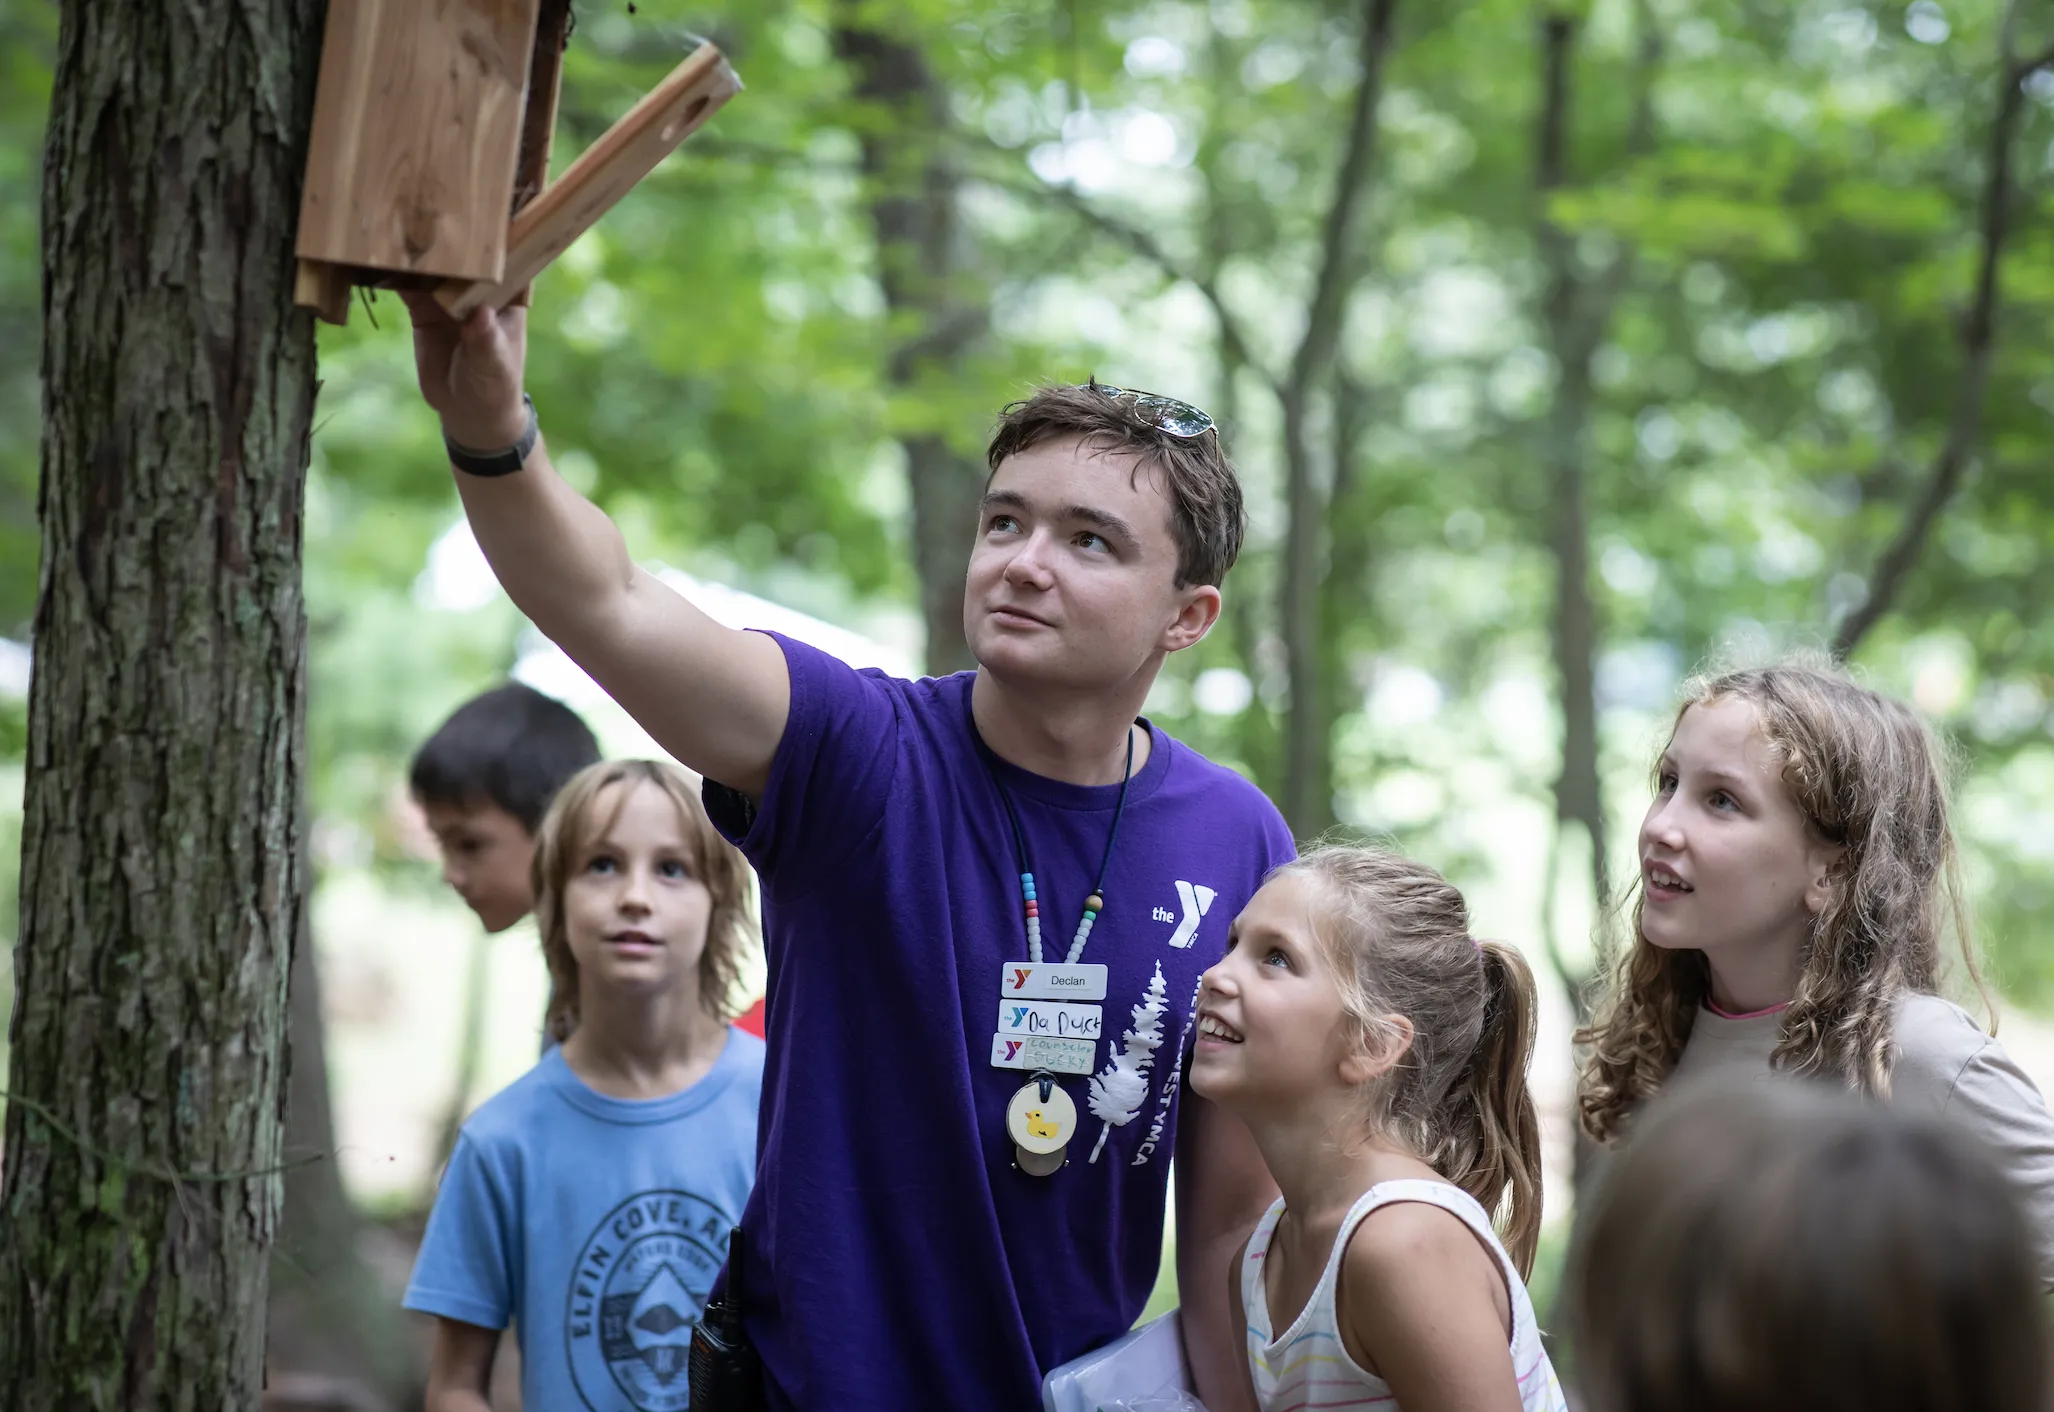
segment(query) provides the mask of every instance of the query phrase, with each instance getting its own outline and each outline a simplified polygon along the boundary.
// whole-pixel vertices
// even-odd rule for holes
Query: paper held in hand
[[[1145,1408],[1152,1412],[1205,1412],[1192,1390],[1183,1354],[1178,1311],[1173,1310],[1111,1343],[1049,1372],[1042,1385],[1043,1412],[1102,1412],[1106,1409]]]

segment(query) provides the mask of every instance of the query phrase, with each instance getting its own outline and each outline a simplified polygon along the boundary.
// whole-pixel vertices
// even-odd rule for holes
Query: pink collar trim
[[[1781,1013],[1789,1007],[1790,1001],[1753,1011],[1741,1013],[1728,1012],[1722,1009],[1708,998],[1704,1003],[1706,1009],[1722,1019],[1735,1020],[1748,1020]]]

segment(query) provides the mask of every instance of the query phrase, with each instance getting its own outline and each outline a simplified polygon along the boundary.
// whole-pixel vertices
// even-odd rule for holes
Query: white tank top
[[[1463,1190],[1445,1182],[1409,1178],[1377,1184],[1364,1193],[1345,1217],[1320,1279],[1301,1314],[1289,1329],[1273,1336],[1264,1280],[1265,1258],[1285,1205],[1281,1197],[1271,1205],[1249,1240],[1240,1274],[1251,1373],[1261,1412],[1290,1412],[1318,1407],[1323,1412],[1372,1407],[1388,1412],[1397,1404],[1387,1384],[1355,1363],[1346,1350],[1336,1318],[1336,1284],[1348,1240],[1361,1221],[1378,1207],[1407,1201],[1442,1207],[1462,1220],[1493,1253],[1505,1278],[1514,1317],[1510,1350],[1525,1412],[1568,1412],[1565,1396],[1544,1351],[1529,1295],[1483,1208]]]

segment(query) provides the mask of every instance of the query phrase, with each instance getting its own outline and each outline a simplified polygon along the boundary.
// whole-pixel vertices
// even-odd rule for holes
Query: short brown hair
[[[2040,1412],[2047,1378],[2035,1239],[2010,1181],[1974,1138],[1942,1116],[1903,1110],[1812,1080],[1763,1075],[1740,1080],[1704,1080],[1654,1104],[1620,1157],[1602,1174],[1568,1271],[1565,1290],[1578,1384],[1592,1412]]]
[[[1003,408],[986,452],[989,469],[995,473],[1005,458],[1051,440],[1077,436],[1091,449],[1135,456],[1135,469],[1157,475],[1172,504],[1171,529],[1178,551],[1176,586],[1220,585],[1238,557],[1245,529],[1245,509],[1236,473],[1224,453],[1216,426],[1194,437],[1181,437],[1155,426],[1134,400],[1113,396],[1094,380],[1083,385],[1049,385]]]
[[[543,821],[532,866],[535,914],[551,985],[545,1028],[559,1044],[575,1030],[579,1020],[578,969],[568,939],[564,892],[584,852],[611,827],[625,799],[625,792],[603,813],[599,803],[604,792],[615,785],[656,787],[677,807],[685,833],[692,876],[705,885],[712,897],[707,936],[698,971],[701,1004],[723,1021],[736,1014],[736,988],[743,964],[755,940],[749,869],[741,854],[718,833],[705,812],[694,783],[677,766],[653,760],[601,761],[572,777],[557,795]]]

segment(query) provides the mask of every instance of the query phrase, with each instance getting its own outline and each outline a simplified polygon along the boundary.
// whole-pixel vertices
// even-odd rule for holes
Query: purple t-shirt
[[[992,1066],[1003,964],[1028,959],[1014,836],[971,726],[969,674],[910,682],[862,670],[780,636],[791,677],[791,713],[759,806],[709,783],[708,810],[758,868],[764,885],[768,963],[768,1045],[756,1186],[747,1209],[746,1325],[762,1357],[773,1409],[1033,1410],[1042,1373],[1128,1330],[1157,1276],[1182,1074],[1199,975],[1222,954],[1229,925],[1272,867],[1294,856],[1290,834],[1272,804],[1251,784],[1154,729],[1150,757],[1132,779],[1098,918],[1081,961],[1110,967],[1094,1071],[1110,1063],[1160,967],[1162,1036],[1132,1121],[1113,1127],[1095,1161],[1090,1156],[1105,1124],[1089,1110],[1087,1076],[1062,1078],[1080,1117],[1066,1167],[1046,1178],[1015,1171],[1004,1109],[1030,1074]],[[1105,847],[1120,786],[1077,787],[991,760],[1017,808],[1037,886],[1046,961],[1063,961]]]

